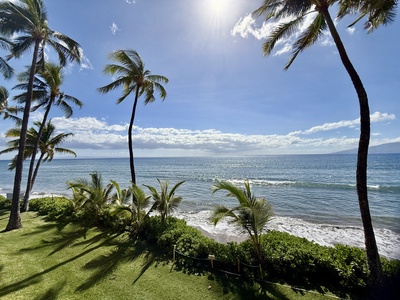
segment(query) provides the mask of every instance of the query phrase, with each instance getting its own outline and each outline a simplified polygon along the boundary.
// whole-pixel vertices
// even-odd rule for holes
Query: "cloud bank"
[[[215,129],[197,130],[170,128],[142,128],[134,125],[134,147],[141,156],[160,154],[177,155],[185,154],[190,155],[251,155],[317,153],[329,153],[356,147],[358,143],[358,132],[354,130],[359,124],[359,119],[354,119],[322,124],[302,131],[295,131],[281,135],[276,134],[270,135],[251,135],[232,133],[226,133]],[[66,119],[62,117],[52,119],[58,130],[62,132],[73,132],[74,136],[65,143],[66,147],[73,149],[79,154],[80,150],[91,150],[93,156],[98,149],[103,153],[110,151],[118,151],[127,157],[127,138],[128,124],[108,124],[105,120],[101,120],[91,117]],[[371,123],[392,121],[396,119],[394,114],[376,112],[371,115]],[[325,132],[341,129],[352,129],[352,136],[326,137]],[[400,138],[378,140],[379,133],[374,133],[371,145],[392,142],[400,141]]]

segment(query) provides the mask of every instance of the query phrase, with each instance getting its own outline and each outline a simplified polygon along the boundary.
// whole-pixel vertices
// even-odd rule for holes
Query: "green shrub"
[[[10,209],[11,207],[11,200],[7,200],[4,196],[0,195],[0,209]]]
[[[46,219],[51,221],[58,220],[67,220],[72,219],[73,213],[73,209],[72,204],[70,200],[64,197],[46,197],[42,198],[36,198],[29,201],[29,207],[31,211],[36,211],[40,215],[46,216]]]

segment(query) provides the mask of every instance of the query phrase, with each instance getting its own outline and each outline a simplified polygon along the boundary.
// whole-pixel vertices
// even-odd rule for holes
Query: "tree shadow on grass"
[[[64,281],[47,290],[44,294],[33,299],[36,300],[50,300],[57,299],[59,295],[66,283],[65,281]]]
[[[138,275],[134,281],[133,284],[140,278],[153,263],[157,263],[163,261],[162,256],[157,255],[155,250],[148,247],[145,243],[139,241],[133,242],[127,235],[124,240],[119,240],[112,251],[107,255],[102,255],[92,260],[85,265],[82,269],[89,270],[94,270],[94,272],[86,281],[76,288],[76,292],[82,292],[89,289],[100,281],[106,278],[112,279],[116,279],[115,271],[121,263],[134,260],[142,256],[143,262],[142,267]]]
[[[65,248],[70,246],[77,240],[81,238],[86,238],[86,233],[87,235],[88,228],[75,228],[71,230],[66,232],[60,232],[57,236],[50,240],[42,240],[39,245],[33,247],[23,248],[18,251],[22,252],[26,252],[33,251],[46,248],[53,247],[55,246],[55,248],[52,252],[48,254],[50,256]],[[52,229],[55,227],[57,227],[56,224],[48,224],[48,226],[44,224],[45,229],[39,229],[39,231],[44,231]],[[103,239],[104,235],[100,234]],[[34,234],[33,232],[29,234]],[[101,240],[99,238],[97,241]]]
[[[8,219],[9,217],[9,210],[3,209],[4,210],[0,210],[0,221],[3,220]]]
[[[109,245],[113,239],[115,239],[117,235],[111,235],[102,242],[74,256],[64,261],[46,269],[38,273],[33,275],[14,283],[4,287],[0,289],[0,297],[15,292],[24,288],[31,285],[38,283],[42,280],[42,276],[55,270],[75,260],[80,258],[93,251],[105,246]]]

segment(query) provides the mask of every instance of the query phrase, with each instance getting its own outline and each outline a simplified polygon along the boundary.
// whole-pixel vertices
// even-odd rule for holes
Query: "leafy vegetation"
[[[235,243],[221,244],[202,235],[200,231],[187,225],[185,221],[170,216],[163,219],[160,215],[144,218],[140,233],[136,229],[134,218],[122,218],[112,213],[112,203],[102,210],[101,228],[112,234],[128,234],[130,243],[144,243],[171,257],[175,249],[177,254],[176,269],[190,273],[205,274],[210,271],[220,280],[228,273],[237,275],[227,277],[227,281],[232,283],[238,277],[254,289],[257,284],[263,284],[267,282],[278,282],[309,290],[317,290],[323,293],[333,293],[341,297],[368,298],[370,294],[368,283],[368,271],[365,259],[365,251],[354,247],[339,245],[332,247],[322,246],[303,238],[296,237],[289,234],[275,231],[269,231],[261,235],[260,249],[264,258],[261,270],[251,238],[239,244]],[[73,210],[73,201],[63,198],[49,197],[31,200],[31,208],[37,210],[40,215],[47,214],[46,219],[60,221],[73,220],[79,224],[83,221],[80,217],[79,211]],[[400,277],[400,261],[381,259],[385,277],[385,288],[381,293],[386,292],[387,300],[400,291],[396,284]],[[214,268],[212,270],[208,257],[211,253],[215,257]],[[115,224],[124,224],[119,227]]]

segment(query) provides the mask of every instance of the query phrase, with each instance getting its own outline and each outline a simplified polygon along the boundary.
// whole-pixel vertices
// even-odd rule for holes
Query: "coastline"
[[[352,246],[365,249],[363,229],[358,226],[351,226],[314,223],[290,217],[274,216],[271,221],[267,224],[266,230],[275,230],[288,233],[295,236],[307,239],[321,245],[332,247],[336,244],[340,244]],[[205,210],[198,212],[188,212],[180,211],[171,215],[185,220],[189,226],[196,228],[205,236],[213,239],[218,242],[222,243],[235,242],[239,243],[247,239],[246,234],[242,234],[225,220],[222,220],[216,227],[208,221],[211,211]],[[374,228],[375,235],[380,255],[388,259],[396,259],[400,260],[400,235],[388,229],[382,228]],[[59,194],[32,193],[33,198],[40,198],[50,196],[68,196]],[[0,193],[2,195],[6,198],[6,193]]]
[[[363,228],[355,226],[340,226],[336,225],[311,223],[303,220],[289,217],[285,217],[275,216],[267,225],[266,230],[275,230],[288,233],[295,236],[305,238],[320,245],[332,247],[336,244],[340,244],[352,246],[365,249]],[[206,236],[215,240],[221,243],[236,242],[240,243],[245,240],[247,236],[234,229],[225,221],[221,221],[215,228],[208,220],[210,211],[204,211],[197,213],[183,213],[175,214],[176,217],[185,219],[188,225],[198,229]],[[376,228],[375,234],[380,255],[389,259],[400,259],[400,235],[388,229]]]

